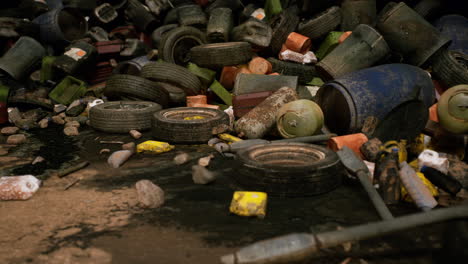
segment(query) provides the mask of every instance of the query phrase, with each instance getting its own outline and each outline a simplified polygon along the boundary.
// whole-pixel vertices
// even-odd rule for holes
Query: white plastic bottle
[[[425,186],[421,179],[417,175],[414,169],[405,162],[401,162],[400,165],[400,169],[399,174],[401,181],[418,208],[422,209],[424,211],[428,211],[438,205],[437,201],[435,200],[427,186]]]

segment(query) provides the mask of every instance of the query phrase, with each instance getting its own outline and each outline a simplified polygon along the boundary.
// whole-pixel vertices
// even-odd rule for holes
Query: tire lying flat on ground
[[[115,101],[113,102],[108,102],[94,106],[90,110],[89,116],[90,124],[94,129],[111,133],[127,133],[131,130],[136,130],[143,131],[151,128],[151,118],[153,114],[163,108],[158,104],[153,102],[137,101]]]
[[[218,43],[208,44],[197,46],[192,48],[190,52],[190,56],[192,61],[199,66],[203,67],[214,68],[220,68],[224,66],[237,65],[247,63],[252,57],[251,47],[249,43],[245,42],[227,42],[225,43]]]
[[[168,106],[169,98],[169,93],[160,85],[154,82],[148,80],[141,77],[129,75],[121,74],[115,74],[117,75],[112,75],[106,83],[106,87],[104,90],[104,94],[110,98],[118,99],[122,99],[122,97],[129,97],[134,98],[137,100],[151,101],[160,104],[164,108]]]
[[[206,142],[214,136],[214,135],[226,132],[229,128],[229,117],[227,114],[220,110],[206,108],[188,107],[181,107],[162,110],[155,113],[152,119],[152,134],[156,139],[176,143],[199,143]]]
[[[275,143],[263,145],[255,145],[241,150],[237,152],[237,157],[241,164],[235,178],[242,186],[250,189],[267,192],[268,194],[278,196],[308,196],[320,194],[328,192],[336,188],[341,182],[341,177],[344,171],[343,165],[336,154],[329,149],[320,146],[302,143]]]
[[[197,95],[200,91],[202,85],[198,77],[185,68],[181,66],[170,63],[162,62],[156,62],[147,64],[142,68],[140,76],[149,80],[157,82],[167,82],[176,86],[184,90],[187,95]]]
[[[433,63],[433,72],[436,78],[449,88],[457,85],[464,84],[468,84],[468,55],[457,51],[441,50],[434,56]]]

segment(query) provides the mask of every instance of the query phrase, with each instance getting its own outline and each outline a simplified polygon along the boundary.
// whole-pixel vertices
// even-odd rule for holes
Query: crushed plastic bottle
[[[418,163],[419,169],[420,169],[425,166],[433,168],[438,170],[444,174],[447,174],[448,172],[449,163],[447,158],[441,157],[438,152],[432,150],[426,149],[418,156]]]
[[[400,178],[403,184],[413,200],[418,208],[422,209],[424,211],[428,211],[437,206],[437,202],[432,195],[429,189],[424,184],[420,178],[416,175],[416,171],[412,168],[405,162],[401,162],[400,165],[400,170],[399,172]]]
[[[0,178],[0,200],[26,200],[32,197],[35,192],[40,188],[41,181],[32,175],[24,175],[20,176],[6,176]]]

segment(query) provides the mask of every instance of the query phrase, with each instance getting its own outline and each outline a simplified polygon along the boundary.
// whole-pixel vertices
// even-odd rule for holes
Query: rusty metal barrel
[[[238,120],[235,125],[235,130],[240,136],[244,136],[250,139],[254,139],[261,138],[274,127],[277,112],[284,104],[298,99],[295,89],[287,87],[282,87]]]
[[[377,23],[377,28],[389,45],[392,50],[401,54],[406,63],[418,66],[422,65],[434,54],[440,49],[450,43],[450,39],[444,36],[433,26],[415,11],[402,2],[389,7],[386,12],[381,15]]]

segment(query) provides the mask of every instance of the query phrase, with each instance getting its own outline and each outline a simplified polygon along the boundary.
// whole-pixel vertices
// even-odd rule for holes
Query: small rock
[[[43,157],[39,156],[38,156],[33,160],[32,165],[45,161],[45,159]]]
[[[198,160],[198,165],[205,167],[208,166],[212,158],[214,158],[214,156],[212,155],[208,155],[210,156],[203,157]]]
[[[69,127],[65,127],[64,132],[65,135],[70,136],[78,136],[79,134],[78,128],[76,127],[71,126]]]
[[[80,123],[77,121],[70,121],[65,123],[65,127],[74,127],[78,128],[80,127]]]
[[[15,134],[17,135],[12,135],[7,138],[7,144],[11,144],[16,145],[24,143],[27,140],[25,135],[23,134]]]
[[[41,120],[40,119],[39,124],[38,122],[40,128],[47,128],[49,123],[49,119],[47,118],[45,118]]]
[[[66,113],[64,112],[61,113],[57,116],[60,116],[63,120],[66,116]]]
[[[110,151],[110,149],[101,149],[99,153],[102,154],[111,152]]]
[[[55,105],[54,106],[54,112],[57,113],[57,114],[62,112],[66,110],[67,108],[68,107],[62,104],[57,104]]]
[[[133,142],[132,142],[122,145],[122,149],[125,150],[129,150],[133,152],[135,152],[136,148],[136,144]]]
[[[129,132],[131,136],[135,139],[138,139],[142,137],[142,135],[139,131],[135,130],[130,130]]]
[[[154,184],[148,180],[141,180],[136,183],[135,187],[136,187],[139,204],[142,208],[156,208],[160,207],[164,204],[165,198],[164,191],[158,186]]]
[[[176,155],[173,160],[176,165],[181,165],[187,163],[189,159],[189,155],[186,153],[182,153],[177,155]]]
[[[193,167],[192,165],[192,178],[195,184],[207,184],[212,182],[216,180],[216,176],[215,173],[212,172],[207,169],[203,166],[198,165],[194,165]]]
[[[130,158],[133,153],[132,151],[126,150],[119,150],[121,151],[117,151],[111,154],[108,159],[108,163],[111,167],[116,168],[120,167],[120,166]]]
[[[0,132],[5,135],[12,135],[16,134],[19,130],[19,128],[17,127],[5,127],[3,128],[2,128]]]
[[[65,122],[62,117],[57,115],[58,116],[53,116],[52,119],[53,122],[57,124],[61,125],[65,124]]]
[[[213,146],[224,141],[220,140],[222,139],[216,138],[211,138],[208,142],[207,144],[210,146]]]

